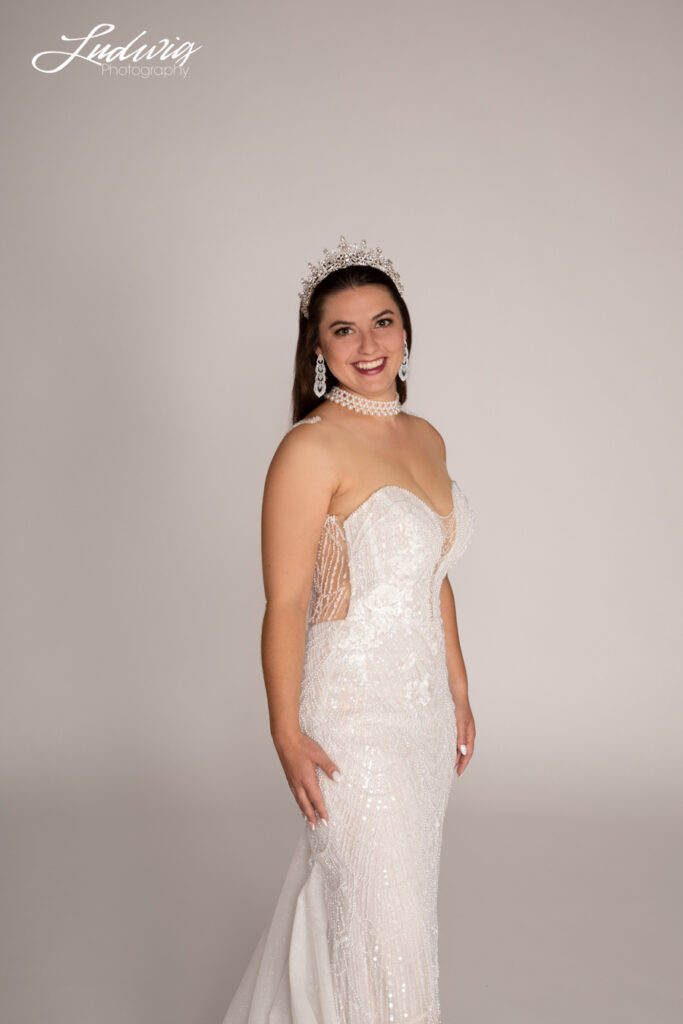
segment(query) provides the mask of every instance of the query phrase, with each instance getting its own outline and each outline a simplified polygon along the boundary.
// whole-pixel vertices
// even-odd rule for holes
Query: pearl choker
[[[370,399],[352,393],[335,385],[324,395],[325,399],[333,401],[363,414],[384,416],[397,414],[402,410],[398,396],[389,401]]]

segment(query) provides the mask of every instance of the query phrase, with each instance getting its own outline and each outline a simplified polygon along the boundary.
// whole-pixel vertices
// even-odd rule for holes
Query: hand
[[[273,740],[290,788],[302,812],[303,816],[314,830],[316,822],[315,813],[319,815],[323,824],[328,826],[327,813],[315,772],[315,765],[320,766],[332,779],[337,772],[336,782],[341,778],[338,768],[317,742],[300,730],[286,737]]]
[[[455,710],[457,733],[457,741],[458,751],[454,766],[457,776],[462,775],[474,752],[474,741],[476,732],[474,720],[469,704],[460,707],[456,705]]]

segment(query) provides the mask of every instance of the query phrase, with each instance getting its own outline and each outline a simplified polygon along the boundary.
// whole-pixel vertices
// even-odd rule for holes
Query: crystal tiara
[[[381,248],[368,248],[365,238],[359,245],[347,242],[344,236],[340,234],[338,247],[331,252],[326,247],[323,251],[323,259],[316,265],[308,262],[309,275],[301,280],[303,287],[299,293],[301,313],[308,318],[309,302],[313,291],[319,282],[335,270],[352,265],[363,265],[375,267],[389,276],[397,287],[398,292],[402,295],[404,290],[398,273],[395,269],[391,260],[383,256]]]

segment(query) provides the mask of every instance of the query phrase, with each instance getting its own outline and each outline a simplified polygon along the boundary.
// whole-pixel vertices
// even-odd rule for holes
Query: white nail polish
[[[467,746],[463,744],[463,745],[460,746],[460,750],[463,755],[466,755],[467,753]]]
[[[329,827],[328,824],[327,820],[325,818],[321,818],[320,820],[321,824],[326,825],[324,826]]]
[[[341,775],[339,771],[335,769],[335,770],[332,774],[332,778],[336,781],[340,781],[341,779]]]

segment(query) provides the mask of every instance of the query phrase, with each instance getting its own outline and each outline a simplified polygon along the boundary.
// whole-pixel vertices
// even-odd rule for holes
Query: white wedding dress
[[[305,656],[300,703],[300,728],[321,745],[339,768],[342,781],[333,781],[318,767],[316,773],[329,818],[329,826],[304,824],[273,914],[262,933],[222,1024],[440,1024],[437,907],[437,889],[443,822],[457,754],[454,704],[448,684],[439,596],[444,576],[466,549],[473,532],[474,515],[459,485],[452,479],[453,509],[443,517],[410,490],[392,484],[378,488],[344,519],[328,514],[321,534],[307,618]],[[317,416],[296,423],[317,422]]]

